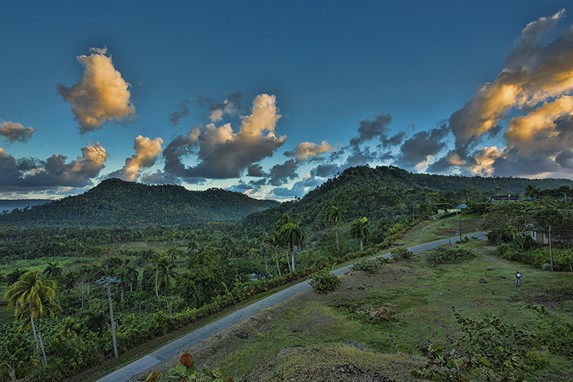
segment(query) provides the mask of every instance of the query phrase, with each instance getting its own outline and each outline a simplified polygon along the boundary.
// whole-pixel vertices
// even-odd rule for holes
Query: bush
[[[379,264],[376,260],[364,259],[355,263],[352,268],[353,271],[359,270],[370,273],[375,273],[378,269]]]
[[[414,255],[414,253],[405,248],[396,248],[391,251],[391,253],[392,257],[397,260],[401,260],[401,259],[405,260],[409,260],[413,259]]]
[[[336,290],[341,283],[341,280],[336,276],[326,270],[323,270],[318,272],[313,275],[310,284],[317,292],[321,293],[325,293]]]

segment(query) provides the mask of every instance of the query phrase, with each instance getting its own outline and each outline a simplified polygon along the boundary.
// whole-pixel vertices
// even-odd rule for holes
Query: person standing
[[[518,270],[516,273],[516,285],[519,289],[521,285],[521,279],[522,275]]]

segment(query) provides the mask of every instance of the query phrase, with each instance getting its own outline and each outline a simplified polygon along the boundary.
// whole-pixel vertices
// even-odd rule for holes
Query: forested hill
[[[240,220],[251,213],[264,210],[279,204],[275,201],[253,199],[243,194],[219,189],[211,189],[204,191],[190,191],[181,186],[173,185],[162,185],[152,186],[115,179],[108,179],[83,194],[69,197],[51,203],[23,210],[15,210],[9,213],[0,215],[0,223],[25,225],[68,226],[115,226],[182,225],[214,221]]]
[[[246,218],[245,222],[250,225],[270,226],[286,213],[292,218],[299,221],[305,226],[316,228],[329,224],[326,218],[329,207],[335,205],[345,210],[344,216],[346,221],[365,216],[373,221],[382,220],[386,221],[398,218],[432,212],[440,208],[455,207],[461,203],[470,204],[484,202],[494,195],[519,194],[523,197],[526,189],[533,190],[557,189],[564,187],[561,192],[566,192],[570,198],[573,192],[573,181],[566,179],[531,179],[507,177],[473,177],[414,174],[393,166],[385,166],[373,168],[366,166],[349,168],[336,177],[329,180],[299,200],[285,203],[263,213],[254,213]]]

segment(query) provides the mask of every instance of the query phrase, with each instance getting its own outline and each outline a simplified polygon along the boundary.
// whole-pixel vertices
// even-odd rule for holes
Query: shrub
[[[396,248],[391,251],[391,253],[392,257],[397,260],[401,260],[401,259],[405,260],[409,260],[413,259],[414,255],[414,253],[405,248]]]
[[[317,292],[321,293],[325,293],[336,290],[341,283],[341,280],[336,276],[326,270],[323,270],[318,272],[313,275],[310,284]]]
[[[378,269],[379,264],[376,260],[364,259],[355,263],[352,267],[353,271],[359,270],[370,273],[375,273]]]

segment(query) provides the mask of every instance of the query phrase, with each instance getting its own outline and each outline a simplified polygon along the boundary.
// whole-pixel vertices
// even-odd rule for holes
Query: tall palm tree
[[[367,228],[368,220],[365,216],[361,218],[356,218],[353,223],[351,227],[350,234],[351,232],[352,237],[358,240],[360,245],[360,251],[362,251],[364,246],[364,242],[370,233],[368,227]]]
[[[335,231],[337,251],[337,253],[340,253],[339,237],[338,228],[338,223],[343,220],[343,210],[342,208],[335,205],[331,205],[328,211],[327,217],[328,221],[333,223]]]
[[[305,239],[305,235],[298,223],[289,222],[285,224],[279,229],[278,233],[281,240],[283,244],[289,249],[291,256],[290,268],[291,272],[295,272],[295,258],[294,256],[295,250],[303,248]]]
[[[40,331],[36,327],[36,321],[45,315],[49,315],[54,313],[54,303],[56,295],[56,283],[52,280],[43,280],[39,271],[30,271],[22,275],[18,281],[14,283],[4,297],[8,303],[8,307],[15,307],[14,316],[23,321],[21,329],[25,328],[28,324],[31,326],[36,347],[41,353],[44,364],[47,365],[47,359]]]
[[[168,296],[171,285],[171,280],[175,277],[177,273],[174,264],[170,261],[168,257],[164,256],[159,256],[156,261],[155,283],[155,287],[156,295],[159,302],[159,289],[163,288],[165,292],[165,297],[167,308],[171,315],[171,309],[169,305]]]
[[[63,271],[61,267],[55,262],[48,262],[47,266],[46,267],[43,272],[43,276],[47,278],[48,279],[53,279],[57,277],[62,275]]]
[[[8,286],[9,287],[19,280],[19,279],[26,271],[23,270],[18,268],[14,268],[11,272],[7,274],[5,279],[7,287]]]

